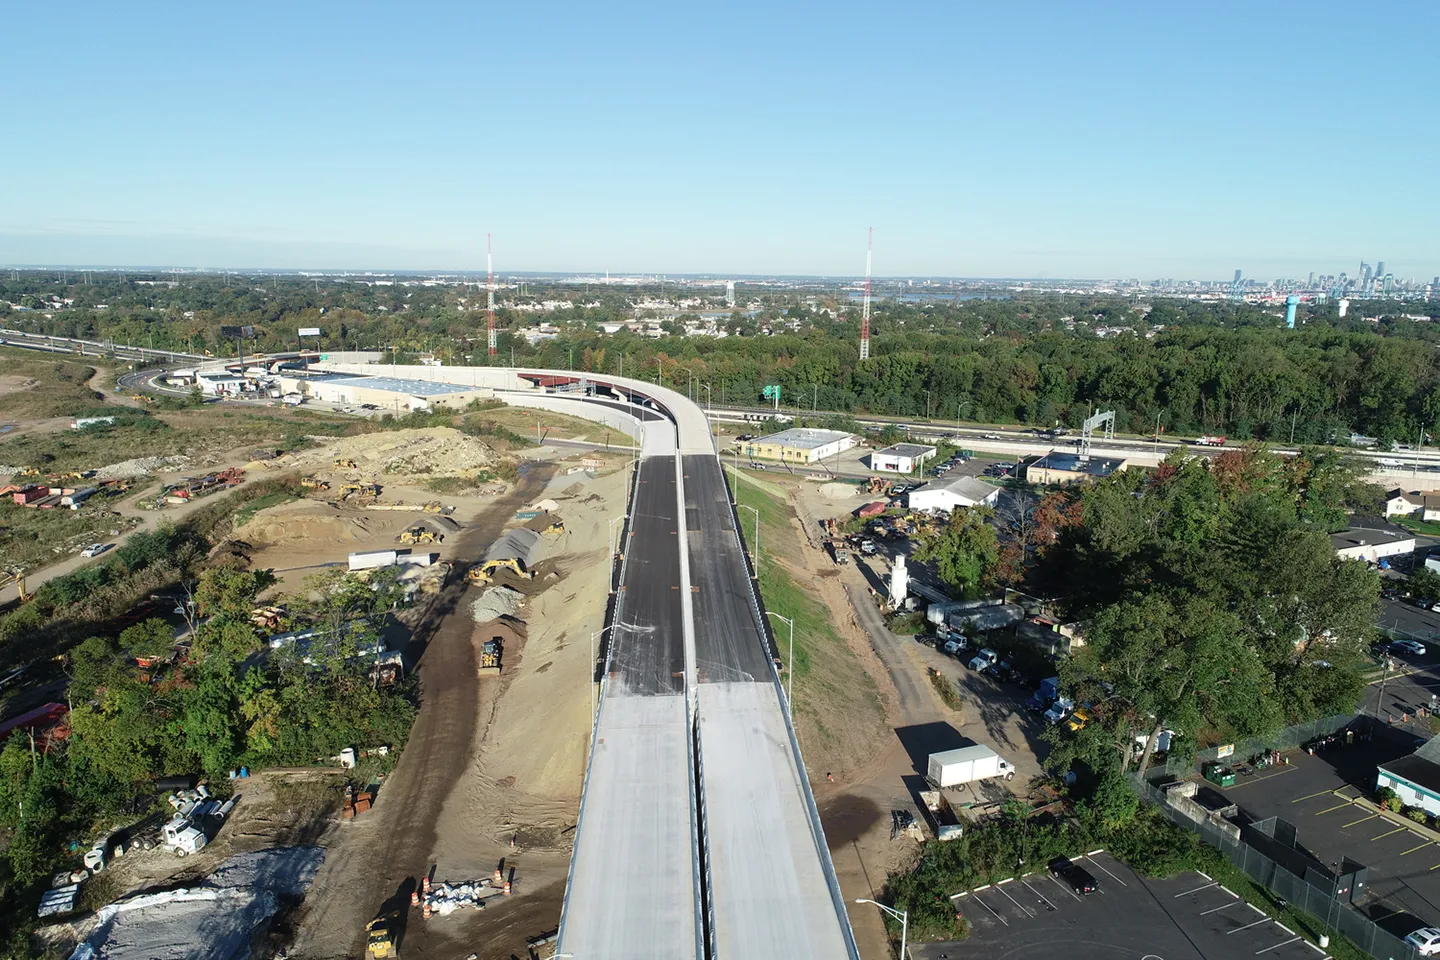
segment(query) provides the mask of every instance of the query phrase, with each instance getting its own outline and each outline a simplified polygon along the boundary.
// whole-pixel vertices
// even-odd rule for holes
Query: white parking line
[[[1091,859],[1091,865],[1092,865],[1104,872],[1123,887],[1128,886],[1128,884],[1103,866],[1097,861]]]
[[[1078,901],[1082,898],[1077,895],[1066,885],[1061,883],[1058,879],[1051,875],[1050,879],[1059,886],[1059,887]]]
[[[1022,880],[1022,884],[1033,893],[1041,900],[1047,904],[1052,911],[1057,909],[1052,901],[1047,898],[1041,893],[1029,884],[1027,880]]]
[[[1196,870],[1195,872],[1202,877],[1208,881],[1210,881],[1213,879],[1207,874],[1202,871]]]
[[[1203,911],[1199,916],[1205,916],[1227,908],[1234,905],[1239,901],[1233,900],[1220,906]]]
[[[1292,944],[1302,939],[1300,936],[1294,936],[1292,939],[1264,948],[1255,952],[1255,955],[1259,955],[1274,949]]]
[[[1238,899],[1238,895],[1222,884],[1220,884],[1219,888],[1232,897]]]
[[[1218,885],[1214,880],[1204,885],[1181,893],[1172,896],[1176,899],[1205,890]]]
[[[992,915],[1006,926],[1009,926],[1008,922],[981,898],[975,896],[975,901],[979,903],[987,909]]]
[[[1226,932],[1226,936],[1231,935],[1253,927],[1263,923],[1269,922],[1270,918],[1267,916],[1262,916],[1262,918],[1242,926]]]
[[[1003,895],[1030,917],[1034,918],[1038,915],[1025,905],[1016,900],[1011,896],[1001,887],[997,885],[996,889]]]

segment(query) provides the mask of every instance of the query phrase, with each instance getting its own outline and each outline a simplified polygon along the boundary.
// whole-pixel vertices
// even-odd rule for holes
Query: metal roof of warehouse
[[[937,451],[935,447],[919,444],[901,442],[876,451],[874,455],[892,455],[902,457],[916,458],[925,455],[935,455]]]
[[[377,377],[363,376],[330,376],[322,378],[308,378],[326,383],[353,386],[415,396],[433,396],[472,391],[477,388],[470,386],[381,376]]]
[[[1124,460],[1091,457],[1083,459],[1077,454],[1051,451],[1029,466],[1033,468],[1046,469],[1089,474],[1096,476],[1108,476],[1123,466]]]
[[[847,432],[810,428],[791,428],[776,433],[760,437],[750,443],[755,444],[768,444],[807,449],[811,449],[841,440],[849,436]]]

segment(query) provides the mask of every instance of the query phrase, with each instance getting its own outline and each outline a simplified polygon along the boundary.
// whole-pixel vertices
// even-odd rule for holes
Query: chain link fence
[[[1316,884],[1294,874],[1271,858],[1210,821],[1193,819],[1180,813],[1170,804],[1162,791],[1148,783],[1131,778],[1142,798],[1158,805],[1174,822],[1197,833],[1204,842],[1224,853],[1231,863],[1274,895],[1315,919],[1325,931],[1338,931],[1377,960],[1419,960],[1419,952],[1398,937],[1380,927],[1345,900],[1336,896],[1333,887]]]
[[[1356,715],[1352,713],[1336,715],[1285,728],[1270,737],[1250,739],[1233,744],[1233,751],[1224,758],[1236,762],[1246,761],[1268,750],[1277,749],[1282,751],[1292,749],[1322,736],[1333,734],[1349,725],[1356,719]],[[1172,750],[1165,760],[1164,772],[1170,776],[1183,778],[1197,772],[1204,763],[1219,759],[1220,746],[1185,754],[1179,749]]]

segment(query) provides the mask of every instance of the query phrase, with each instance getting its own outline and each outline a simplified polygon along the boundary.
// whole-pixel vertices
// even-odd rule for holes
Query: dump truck
[[[300,483],[302,489],[309,490],[328,490],[330,486],[329,482],[314,476],[306,476],[301,478]]]
[[[972,746],[929,755],[927,766],[927,781],[937,788],[943,789],[998,777],[1002,777],[1008,781],[1014,778],[1014,767],[988,746],[978,744]]]
[[[403,544],[434,543],[443,542],[444,536],[420,525],[414,525],[401,532],[398,538]]]
[[[500,637],[495,637],[483,642],[480,655],[479,672],[480,676],[498,676],[501,671],[501,665],[502,643]]]
[[[334,467],[346,469],[355,469],[357,465],[355,460],[351,458],[336,458],[333,462]]]

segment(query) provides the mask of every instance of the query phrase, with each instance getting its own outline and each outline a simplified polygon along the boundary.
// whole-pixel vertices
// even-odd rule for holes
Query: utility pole
[[[495,291],[493,275],[493,260],[491,234],[487,233],[487,329],[488,351],[489,356],[494,357],[497,352],[497,335],[495,327],[494,304],[495,299],[494,295]]]
[[[868,229],[867,240],[866,275],[862,305],[861,338],[859,358],[862,362],[869,358],[870,350],[871,277],[872,269],[873,239],[873,227]]]

